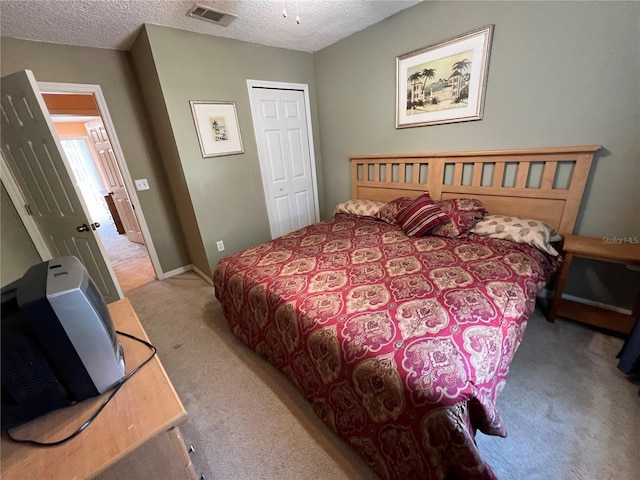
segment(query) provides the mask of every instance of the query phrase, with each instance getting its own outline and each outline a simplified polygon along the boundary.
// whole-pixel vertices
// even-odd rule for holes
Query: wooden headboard
[[[601,148],[598,144],[590,146],[466,152],[361,155],[349,157],[352,163],[352,198],[375,200],[386,202],[401,196],[416,196],[427,190],[434,200],[462,197],[471,197],[479,199],[491,214],[501,214],[540,219],[552,225],[562,234],[571,234],[573,230],[594,154]]]

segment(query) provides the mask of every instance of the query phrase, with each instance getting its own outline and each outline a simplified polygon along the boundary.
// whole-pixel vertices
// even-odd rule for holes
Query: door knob
[[[77,227],[76,230],[79,232],[84,232],[89,231],[89,226],[85,224],[82,225]]]
[[[100,223],[98,222],[94,222],[96,223],[92,223],[91,226],[92,229],[95,230],[100,227]]]

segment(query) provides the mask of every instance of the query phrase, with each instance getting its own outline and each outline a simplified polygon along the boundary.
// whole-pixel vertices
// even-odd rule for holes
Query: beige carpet
[[[99,235],[117,279],[125,295],[135,288],[147,284],[156,280],[155,272],[145,245],[136,243],[129,241],[125,234],[118,234],[116,229],[112,221],[104,221],[98,231]]]
[[[320,422],[299,392],[285,377],[247,348],[230,333],[210,285],[190,272],[161,282],[157,281],[135,289],[129,296],[190,416],[181,429],[186,440],[197,448],[192,458],[197,472],[205,474],[209,480],[230,479],[373,479],[378,478],[354,451]],[[637,386],[617,370],[615,356],[622,343],[620,339],[602,334],[578,323],[560,320],[550,325],[536,312],[531,320],[523,342],[515,357],[508,383],[498,403],[509,433],[506,439],[478,435],[480,450],[501,479],[598,480],[605,479],[630,480],[639,478],[640,399],[637,395]]]

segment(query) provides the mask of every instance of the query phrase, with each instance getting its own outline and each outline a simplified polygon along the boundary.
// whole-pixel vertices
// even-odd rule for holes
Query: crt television
[[[118,383],[125,375],[124,355],[105,302],[83,264],[74,256],[53,259],[33,266],[19,279],[1,289],[1,426],[4,431],[48,412],[103,393]]]

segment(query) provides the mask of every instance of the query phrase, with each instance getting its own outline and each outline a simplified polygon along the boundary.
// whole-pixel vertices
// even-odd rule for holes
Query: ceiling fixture
[[[299,1],[295,0],[295,5],[296,15],[295,20],[296,18],[296,23],[299,24],[301,23],[300,20],[298,9],[298,2]],[[282,13],[283,17],[287,18],[287,16],[286,5],[285,0],[283,0],[283,8]]]
[[[235,15],[219,11],[209,7],[197,4],[194,4],[185,15],[195,18],[203,20],[222,26],[228,26],[233,21],[239,17]]]

